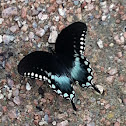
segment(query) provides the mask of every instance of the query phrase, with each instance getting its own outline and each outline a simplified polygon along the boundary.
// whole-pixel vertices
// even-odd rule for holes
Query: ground
[[[46,125],[50,126],[54,125],[59,126],[126,126],[126,5],[126,0],[112,0],[108,1],[102,0],[34,0],[0,0],[0,13],[1,11],[0,20],[0,126],[39,126]],[[81,21],[87,23],[88,31],[86,38],[86,44],[85,55],[90,62],[94,73],[94,83],[103,87],[105,92],[104,95],[98,95],[90,89],[79,89],[77,84],[74,87],[78,98],[77,105],[78,110],[76,113],[72,108],[70,102],[57,95],[49,88],[48,83],[44,83],[40,81],[36,81],[26,78],[20,76],[17,71],[17,66],[19,62],[24,56],[33,51],[38,50],[48,51],[47,50],[49,46],[55,46],[55,39],[58,33],[64,28],[75,21]],[[39,87],[39,93],[37,92]]]

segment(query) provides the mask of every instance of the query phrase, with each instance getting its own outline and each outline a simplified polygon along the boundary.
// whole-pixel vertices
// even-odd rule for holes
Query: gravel
[[[18,0],[20,1],[12,0],[5,0],[1,2],[0,31],[0,126],[11,126],[15,125],[22,126],[22,125],[29,126],[42,126],[46,125],[51,126],[85,126],[83,125],[92,126],[126,126],[126,114],[125,112],[126,102],[126,51],[126,0],[119,1],[117,0],[106,1],[102,0],[73,0],[69,1],[63,0]],[[82,89],[75,85],[74,88],[77,94],[78,101],[77,104],[78,111],[74,112],[69,101],[66,100],[59,96],[50,89],[47,83],[39,81],[23,78],[17,73],[17,65],[22,58],[29,53],[39,49],[47,52],[48,46],[54,47],[56,39],[61,30],[70,24],[77,21],[81,21],[86,23],[88,28],[86,39],[85,55],[90,62],[94,73],[94,83],[99,86],[99,87],[102,92],[104,88],[104,95],[98,95],[90,89]]]

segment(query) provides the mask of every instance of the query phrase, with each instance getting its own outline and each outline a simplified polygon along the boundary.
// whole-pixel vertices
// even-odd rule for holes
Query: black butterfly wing
[[[72,79],[73,77],[73,80],[78,81],[81,87],[93,87],[95,88],[94,84],[92,82],[93,77],[92,72],[92,68],[91,70],[90,64],[86,58],[84,57],[85,43],[85,38],[87,30],[87,27],[85,23],[80,22],[76,22],[63,29],[61,32],[58,36],[58,39],[57,37],[55,48],[57,55],[61,55],[62,57],[62,61],[66,66],[71,76]]]
[[[44,81],[48,81],[50,87],[57,93],[65,98],[70,100],[72,104],[74,109],[76,110],[76,108],[73,101],[75,96],[75,93],[71,84],[72,83],[69,77],[67,77],[67,71],[66,69],[60,60],[60,58],[55,55],[52,54],[47,52],[39,51],[35,51],[37,52],[33,52],[24,57],[20,62],[18,66],[18,70],[19,74],[24,75],[22,76],[29,77],[35,79],[43,80]]]
[[[61,54],[65,56],[72,57],[76,56],[76,54],[81,56],[82,55],[83,55],[85,47],[85,37],[87,29],[87,27],[85,23],[80,22],[76,22],[72,24],[67,27],[61,31],[62,32],[58,35],[55,46],[55,50],[57,54]]]

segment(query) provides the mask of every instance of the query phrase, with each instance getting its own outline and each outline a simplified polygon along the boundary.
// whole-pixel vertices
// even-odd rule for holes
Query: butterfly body
[[[85,41],[85,37],[87,29],[86,25],[84,23],[80,22],[76,22],[63,29],[61,32],[58,36],[55,46],[55,53],[50,53],[42,51],[36,51],[29,54],[23,58],[20,62],[18,66],[18,72],[22,75],[26,77],[28,77],[41,80],[43,81],[47,81],[50,87],[57,93],[65,98],[70,100],[73,106],[74,110],[76,110],[76,108],[74,104],[75,93],[73,88],[72,85],[76,81],[78,81],[81,87],[88,87],[93,85],[91,81],[93,78],[92,74],[92,70],[90,67],[89,63],[85,57],[84,58]]]

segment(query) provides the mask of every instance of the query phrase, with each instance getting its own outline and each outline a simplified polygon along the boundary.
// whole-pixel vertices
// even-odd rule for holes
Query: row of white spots
[[[85,47],[85,39],[86,31],[83,31],[82,35],[81,33],[80,44],[80,54],[83,55],[84,53]],[[82,59],[83,59],[83,57],[82,55]]]
[[[50,79],[45,76],[43,76],[33,72],[29,73],[31,72],[26,73],[25,71],[24,76],[25,76],[37,79],[41,80],[48,81],[49,85],[55,92],[61,96],[65,97],[64,98],[73,100],[74,96],[75,96],[75,92],[73,91],[72,90],[72,94],[68,95],[68,93],[66,93],[62,94],[62,91],[59,89],[56,90],[56,88],[57,88],[55,84],[51,84],[51,79],[55,80],[55,75],[53,75],[50,73],[46,72],[46,74],[49,75],[47,76],[52,78]]]
[[[37,79],[41,80],[48,81],[48,83],[52,83],[50,82],[52,81],[45,76],[43,76],[33,72],[29,73],[31,72],[26,73],[25,71],[24,76],[25,76]]]

